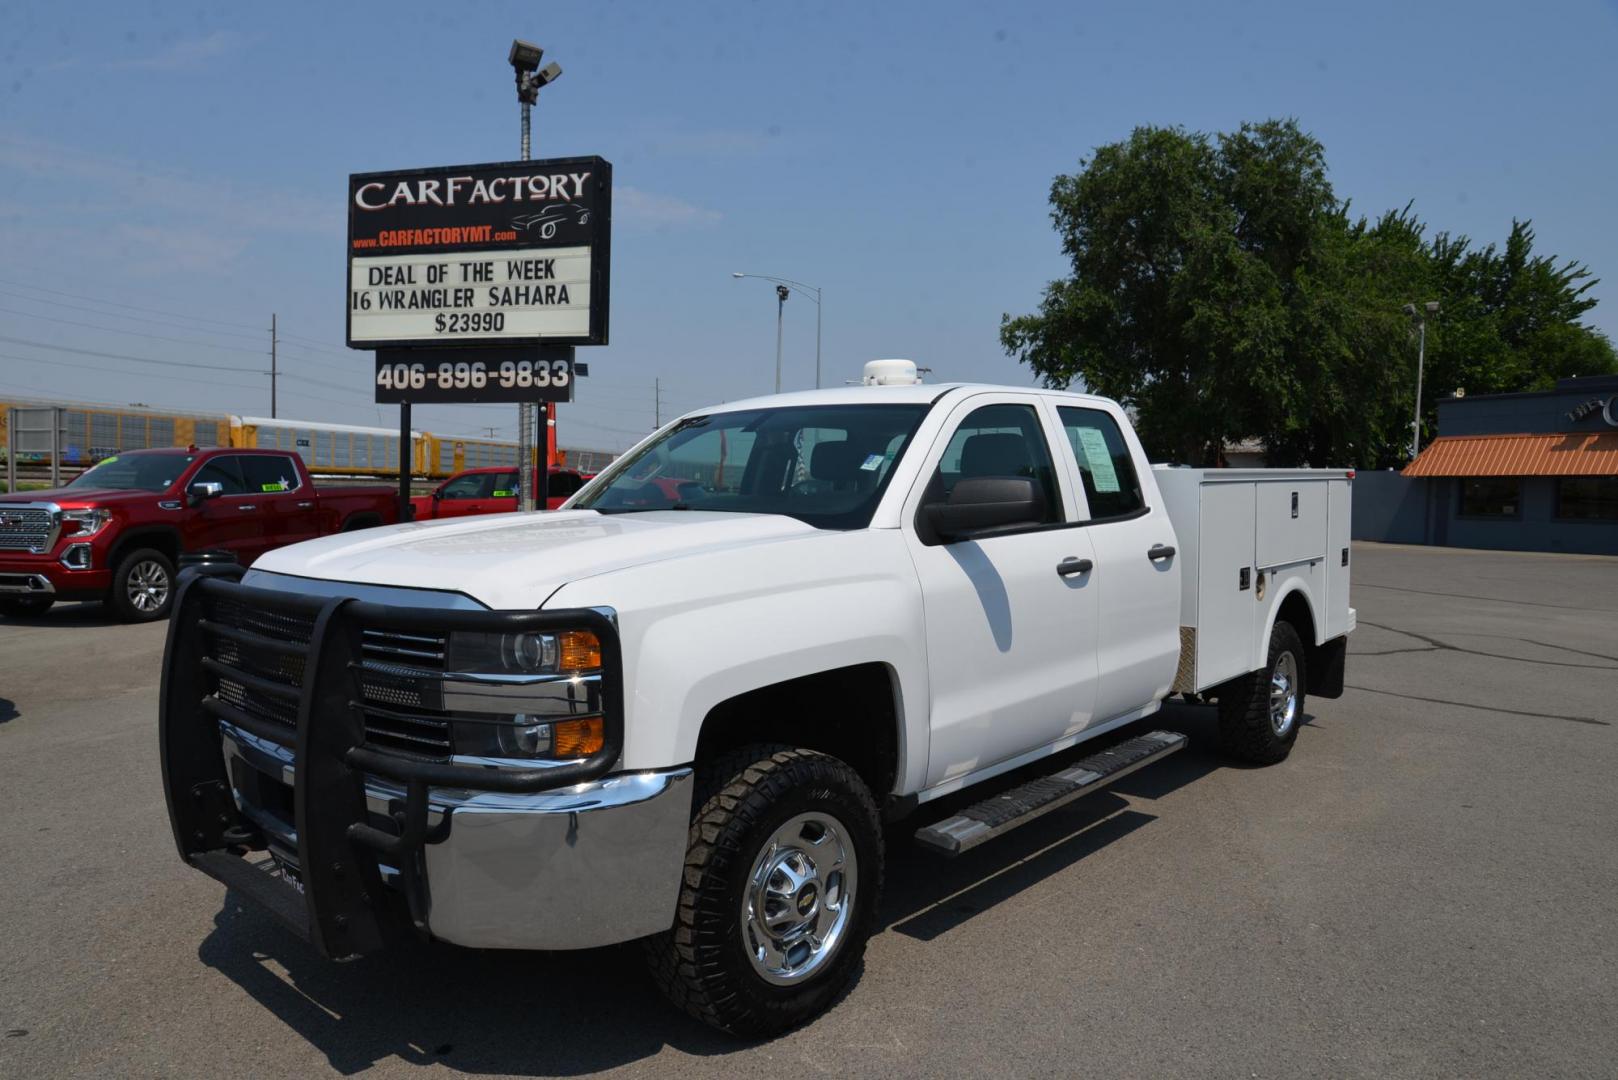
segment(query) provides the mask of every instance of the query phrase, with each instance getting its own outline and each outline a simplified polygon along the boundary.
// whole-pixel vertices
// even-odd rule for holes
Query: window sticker
[[[872,453],[867,455],[860,467],[861,471],[873,471],[880,467],[884,460],[884,455],[876,453]]]
[[[284,492],[290,489],[289,481],[283,480],[275,482],[261,484],[261,491],[265,493],[277,493]]]
[[[1081,449],[1091,474],[1095,490],[1099,493],[1114,493],[1120,491],[1119,480],[1103,433],[1095,428],[1079,427],[1076,432]]]
[[[497,489],[492,492],[492,497],[498,498],[513,497],[517,494],[513,489]]]

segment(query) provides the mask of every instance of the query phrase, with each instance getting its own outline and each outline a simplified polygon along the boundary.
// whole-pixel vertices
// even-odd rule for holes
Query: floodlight
[[[519,74],[537,70],[543,54],[542,48],[529,42],[514,38],[508,58],[509,63],[516,69]]]

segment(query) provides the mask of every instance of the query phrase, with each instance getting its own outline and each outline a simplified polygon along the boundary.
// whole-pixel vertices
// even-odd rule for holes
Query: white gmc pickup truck
[[[247,572],[216,566],[189,571],[178,594],[166,652],[161,714],[162,771],[176,843],[183,860],[266,907],[327,957],[370,953],[405,932],[483,948],[574,949],[644,938],[655,978],[676,1003],[716,1027],[752,1037],[781,1031],[826,1009],[853,976],[872,930],[884,874],[884,824],[915,813],[917,841],[948,857],[1180,748],[1185,736],[1137,725],[1174,692],[1217,704],[1223,746],[1243,762],[1281,762],[1296,740],[1307,694],[1340,695],[1348,632],[1349,471],[1151,468],[1120,406],[1092,395],[971,385],[869,385],[742,401],[681,417],[628,452],[556,512],[415,523],[316,540],[268,553]],[[942,819],[927,803],[979,783],[987,798]]]

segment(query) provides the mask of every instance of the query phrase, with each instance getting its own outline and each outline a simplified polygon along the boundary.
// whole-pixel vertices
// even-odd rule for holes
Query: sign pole
[[[398,499],[399,503],[399,521],[403,523],[411,520],[411,459],[413,447],[412,442],[411,403],[406,400],[400,402],[399,473]]]
[[[526,401],[519,404],[518,430],[518,510],[524,512],[535,510],[533,477],[531,462],[533,455],[533,405]],[[521,161],[529,161],[531,157],[531,103],[525,93],[520,99],[521,121]]]

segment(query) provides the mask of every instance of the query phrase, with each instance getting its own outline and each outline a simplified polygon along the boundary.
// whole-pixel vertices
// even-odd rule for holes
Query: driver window
[[[487,497],[493,488],[492,482],[497,474],[479,473],[460,476],[447,482],[441,490],[441,497],[446,500],[463,500]]]
[[[946,448],[928,491],[927,501],[946,500],[960,479],[986,477],[1025,477],[1033,480],[1043,493],[1046,508],[1042,524],[1060,523],[1063,519],[1062,506],[1049,449],[1037,411],[1032,405],[1007,403],[983,406],[969,413],[959,425]]]
[[[202,465],[189,483],[218,483],[222,485],[222,494],[231,495],[242,494],[246,492],[245,482],[238,463],[239,459],[234,456],[224,456],[214,458]]]

